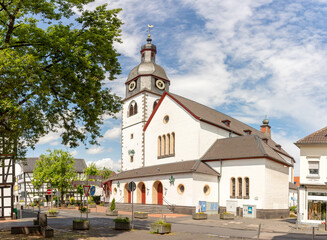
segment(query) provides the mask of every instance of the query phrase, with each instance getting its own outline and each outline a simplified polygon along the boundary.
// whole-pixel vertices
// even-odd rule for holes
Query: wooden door
[[[159,205],[163,205],[163,188],[161,183],[159,183],[157,189],[158,197],[157,195],[158,203]]]
[[[128,190],[128,203],[131,203],[131,191]]]
[[[144,183],[142,186],[141,192],[142,194],[142,204],[145,204],[146,202],[145,186],[145,185]]]

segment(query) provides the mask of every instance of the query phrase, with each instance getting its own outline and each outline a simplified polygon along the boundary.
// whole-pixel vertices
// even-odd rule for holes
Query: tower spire
[[[152,28],[155,26],[153,25],[148,24],[148,29],[149,27],[148,32],[149,33],[148,36],[147,41],[150,45],[152,40],[151,37],[151,28]]]

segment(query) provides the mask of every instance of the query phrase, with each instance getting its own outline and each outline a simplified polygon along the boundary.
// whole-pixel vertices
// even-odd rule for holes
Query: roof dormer
[[[251,135],[252,131],[248,129],[247,130],[243,130],[246,135]]]
[[[230,126],[231,121],[229,120],[222,120],[222,124],[223,122],[227,127],[231,127]]]

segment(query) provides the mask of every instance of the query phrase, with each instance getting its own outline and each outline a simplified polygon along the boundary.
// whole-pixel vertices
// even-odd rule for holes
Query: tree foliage
[[[102,169],[96,166],[95,163],[91,163],[86,169],[85,167],[84,173],[88,175],[88,176],[91,175],[102,176],[104,180],[105,179],[111,176],[111,175],[113,171],[108,168],[104,167]]]
[[[122,23],[117,16],[120,9],[107,10],[107,5],[99,6],[93,11],[85,10],[85,5],[95,0],[0,0],[0,129],[4,129],[10,137],[18,140],[18,146],[20,150],[34,146],[40,137],[51,131],[61,130],[63,144],[75,147],[88,141],[92,144],[96,144],[96,138],[100,135],[99,126],[103,121],[104,114],[112,116],[120,110],[121,100],[104,85],[107,74],[109,80],[113,80],[116,74],[120,74],[120,66],[117,59],[118,54],[113,44],[120,41],[120,27]],[[72,10],[78,11],[79,16]]]
[[[61,200],[63,203],[63,197],[67,190],[71,188],[71,181],[76,178],[76,174],[74,166],[74,158],[68,152],[60,150],[54,150],[53,152],[47,149],[48,155],[41,155],[39,160],[37,160],[33,172],[33,178],[32,183],[35,188],[39,188],[43,183],[49,183],[51,187],[60,191],[61,193]]]

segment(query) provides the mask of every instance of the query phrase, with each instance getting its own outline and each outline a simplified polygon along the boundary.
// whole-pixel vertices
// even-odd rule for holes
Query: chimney
[[[266,116],[262,123],[264,124],[262,125],[261,126],[261,132],[265,134],[265,136],[271,138],[271,127],[267,124],[269,124],[269,120],[267,118],[267,116]]]

